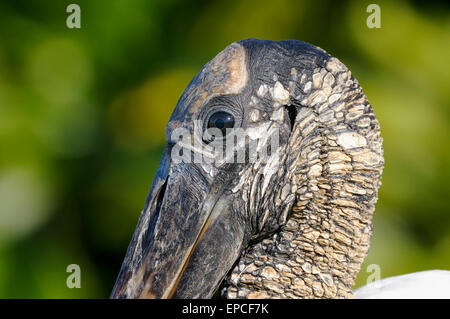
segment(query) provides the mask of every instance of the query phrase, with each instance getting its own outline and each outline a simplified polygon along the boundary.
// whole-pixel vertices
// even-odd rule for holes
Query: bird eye
[[[226,112],[222,111],[218,111],[210,116],[207,124],[207,128],[217,128],[222,131],[222,136],[226,136],[226,129],[229,128],[233,128],[235,123],[235,121],[234,117],[230,114]]]

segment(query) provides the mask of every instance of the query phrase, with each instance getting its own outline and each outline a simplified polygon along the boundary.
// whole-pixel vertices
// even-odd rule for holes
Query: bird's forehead
[[[167,136],[177,128],[191,129],[193,121],[198,119],[200,114],[206,113],[209,106],[214,106],[210,101],[216,97],[225,96],[242,96],[247,103],[240,104],[255,121],[260,119],[254,110],[255,106],[262,107],[267,107],[270,112],[277,110],[279,106],[288,103],[290,98],[296,97],[302,92],[296,92],[295,84],[300,77],[310,77],[315,67],[323,67],[330,57],[324,51],[314,46],[298,41],[272,41],[252,39],[248,39],[229,45],[204,66],[200,72],[194,77],[180,98],[173,112],[166,129]],[[264,99],[265,103],[257,103]],[[247,92],[249,100],[246,100]]]
[[[220,95],[239,94],[246,85],[248,80],[247,61],[247,54],[245,49],[240,43],[232,43],[205,65],[202,69],[193,79],[182,95],[175,109],[173,116],[180,114],[187,115],[194,114],[198,109],[212,98]]]

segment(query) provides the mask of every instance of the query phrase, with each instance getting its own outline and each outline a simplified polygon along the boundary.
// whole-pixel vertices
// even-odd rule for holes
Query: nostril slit
[[[157,197],[157,201],[156,206],[155,213],[159,215],[159,213],[164,197],[165,192],[166,190],[167,182],[168,176],[165,182],[162,186]]]
[[[151,203],[150,205],[155,205],[155,210],[150,219],[149,223],[145,232],[143,235],[143,240],[142,245],[143,247],[147,247],[149,246],[151,241],[152,241],[153,234],[159,217],[161,207],[163,202],[169,176],[167,176],[167,178],[163,185],[162,185],[156,198],[156,202],[155,204]]]

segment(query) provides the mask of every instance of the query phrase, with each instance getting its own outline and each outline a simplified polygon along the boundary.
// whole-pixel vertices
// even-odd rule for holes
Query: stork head
[[[112,294],[115,298],[207,298],[212,296],[223,280],[249,247],[280,232],[292,216],[293,207],[299,207],[299,202],[311,200],[301,189],[310,187],[312,179],[316,181],[311,190],[324,195],[333,169],[340,175],[351,175],[356,169],[350,153],[357,150],[364,169],[375,172],[372,195],[368,199],[371,203],[364,209],[371,210],[379,183],[382,162],[381,141],[378,132],[378,123],[357,82],[343,64],[318,47],[294,40],[278,42],[250,39],[231,44],[205,65],[186,88],[175,108],[166,128],[166,147]],[[354,189],[348,194],[357,196]]]

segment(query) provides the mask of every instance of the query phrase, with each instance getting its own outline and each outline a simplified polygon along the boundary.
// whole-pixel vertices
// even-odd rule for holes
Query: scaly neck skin
[[[290,149],[300,148],[295,158],[287,161],[291,165],[287,172],[294,172],[296,202],[287,221],[277,233],[247,248],[227,279],[222,293],[225,298],[351,298],[355,278],[368,251],[372,227],[372,218],[383,165],[382,141],[379,132],[379,126],[372,109],[357,82],[343,64],[332,57],[325,68],[314,70],[313,84],[320,80],[321,86],[301,102],[302,106],[296,119],[294,135],[290,140]],[[326,81],[332,82],[328,87]]]

